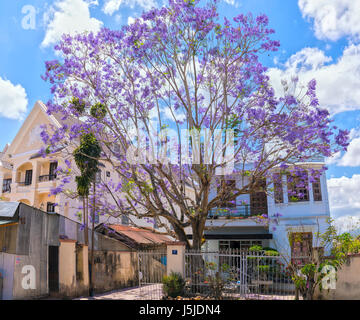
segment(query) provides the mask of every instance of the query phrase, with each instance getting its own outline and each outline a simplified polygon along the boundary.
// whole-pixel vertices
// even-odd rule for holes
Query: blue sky
[[[280,79],[290,79],[292,74],[298,74],[300,82],[305,83],[313,78],[317,79],[320,104],[329,109],[335,123],[338,127],[351,130],[351,142],[348,152],[344,154],[337,154],[333,159],[329,159],[329,169],[327,173],[332,216],[336,217],[352,215],[360,217],[360,201],[358,195],[360,188],[360,33],[360,1],[346,0],[220,0],[220,14],[230,18],[237,14],[251,12],[255,14],[265,13],[269,17],[271,27],[276,30],[275,38],[281,41],[281,49],[272,55],[263,57],[262,61],[269,69],[269,74],[276,90],[280,90]],[[53,47],[63,32],[72,33],[87,30],[95,31],[103,26],[115,29],[130,22],[144,10],[154,5],[162,5],[164,0],[18,0],[0,2],[0,141],[1,148],[12,140],[37,99],[47,102],[49,98],[49,86],[41,80],[40,76],[44,71],[44,61],[54,59]]]

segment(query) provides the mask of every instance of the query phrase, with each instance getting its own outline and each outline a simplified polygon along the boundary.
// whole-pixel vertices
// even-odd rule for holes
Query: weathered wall
[[[0,229],[0,252],[4,252],[12,254],[16,254],[16,240],[18,232],[18,228],[17,224],[12,226],[2,227]]]
[[[128,251],[117,252],[113,251],[95,251],[95,264],[94,268],[95,272],[95,292],[103,292],[121,288],[137,286],[138,284],[138,268],[137,253]]]
[[[19,225],[1,228],[3,237],[3,245],[5,249],[14,254],[2,253],[0,247],[0,271],[3,276],[3,299],[33,299],[49,296],[48,262],[49,246],[59,246],[59,292],[57,296],[61,298],[65,298],[88,295],[89,281],[88,247],[83,244],[84,238],[84,233],[79,223],[58,215],[47,214],[35,208],[22,204],[19,210]],[[137,254],[119,241],[97,233],[95,239],[96,261],[99,262],[95,265],[96,283],[96,290],[100,292],[137,285]],[[25,266],[33,266],[35,271],[35,288],[24,289],[22,283],[23,279],[27,274],[22,273]],[[91,231],[89,230],[89,241],[91,238]]]
[[[316,299],[325,300],[360,300],[360,254],[356,255],[350,256],[348,262],[344,264],[337,274],[336,289],[324,290],[321,292],[318,291],[315,296]]]
[[[0,299],[7,300],[11,300],[13,297],[13,281],[14,273],[15,255],[0,252],[0,276],[1,280],[2,292],[0,290]]]
[[[65,297],[70,297],[76,295],[76,240],[61,240],[59,251],[59,295]]]
[[[13,299],[32,299],[47,296],[48,292],[48,245],[59,245],[57,228],[57,217],[48,215],[34,208],[25,205],[21,205],[19,214],[20,220],[18,227],[18,235],[16,243],[16,256],[14,269],[13,292]],[[27,274],[22,273],[25,266],[33,266],[35,271],[35,288],[27,289],[23,289],[22,281]]]

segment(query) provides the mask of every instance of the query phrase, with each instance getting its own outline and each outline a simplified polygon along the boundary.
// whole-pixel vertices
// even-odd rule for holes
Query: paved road
[[[156,284],[144,286],[140,288],[136,287],[137,288],[131,288],[113,291],[106,293],[96,295],[93,297],[85,297],[74,299],[75,300],[157,300],[161,299],[162,295],[162,284]]]

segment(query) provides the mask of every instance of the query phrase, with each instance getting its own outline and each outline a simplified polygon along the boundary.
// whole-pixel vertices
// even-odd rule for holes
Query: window
[[[110,171],[106,171],[106,177],[110,178]]]
[[[217,192],[218,194],[224,191],[224,189],[227,190],[223,193],[225,193],[222,197],[220,206],[218,207],[223,208],[227,208],[236,207],[236,201],[234,200],[230,200],[232,201],[225,199],[229,196],[225,195],[231,193],[231,190],[235,189],[236,185],[236,181],[234,180],[222,180],[221,179],[220,184],[217,189]]]
[[[31,185],[32,183],[32,176],[33,170],[26,170],[25,175],[25,186]]]
[[[295,177],[291,175],[287,175],[288,189],[288,196],[289,202],[309,201],[308,181],[308,177],[307,175],[302,177]]]
[[[129,225],[129,220],[128,216],[127,216],[123,214],[122,216],[121,214],[121,224],[124,225]]]
[[[52,162],[50,163],[49,172],[49,181],[56,179],[56,170],[58,166],[58,162],[56,161],[57,162]]]
[[[255,215],[266,214],[268,213],[267,202],[267,197],[265,191],[257,191],[259,192],[255,192],[251,193],[250,197],[251,215]],[[260,189],[264,190],[266,187],[266,181],[263,180],[260,184]]]
[[[98,184],[102,183],[101,182],[101,170],[99,169],[96,173],[95,178],[95,182]]]
[[[282,175],[280,174],[274,174],[273,178],[274,182],[274,195],[275,203],[282,203],[284,202],[283,193],[282,179]]]
[[[294,232],[296,233],[291,233],[290,241],[291,245],[291,260],[293,264],[299,267],[300,267],[308,263],[309,263],[311,255],[312,247],[312,233],[310,232]]]
[[[3,188],[2,192],[4,193],[7,192],[11,192],[11,187],[12,179],[4,179],[3,182]]]
[[[55,204],[50,202],[47,202],[47,212],[50,213],[55,213]]]
[[[315,182],[312,183],[313,195],[314,201],[322,201],[321,186],[320,178],[315,178]]]

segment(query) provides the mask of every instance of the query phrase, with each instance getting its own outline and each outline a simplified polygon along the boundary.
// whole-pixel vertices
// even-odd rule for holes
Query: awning
[[[255,240],[259,239],[260,240],[269,239],[273,239],[273,235],[264,233],[265,234],[205,234],[204,237],[207,240]],[[188,239],[192,240],[192,235],[187,235]]]

